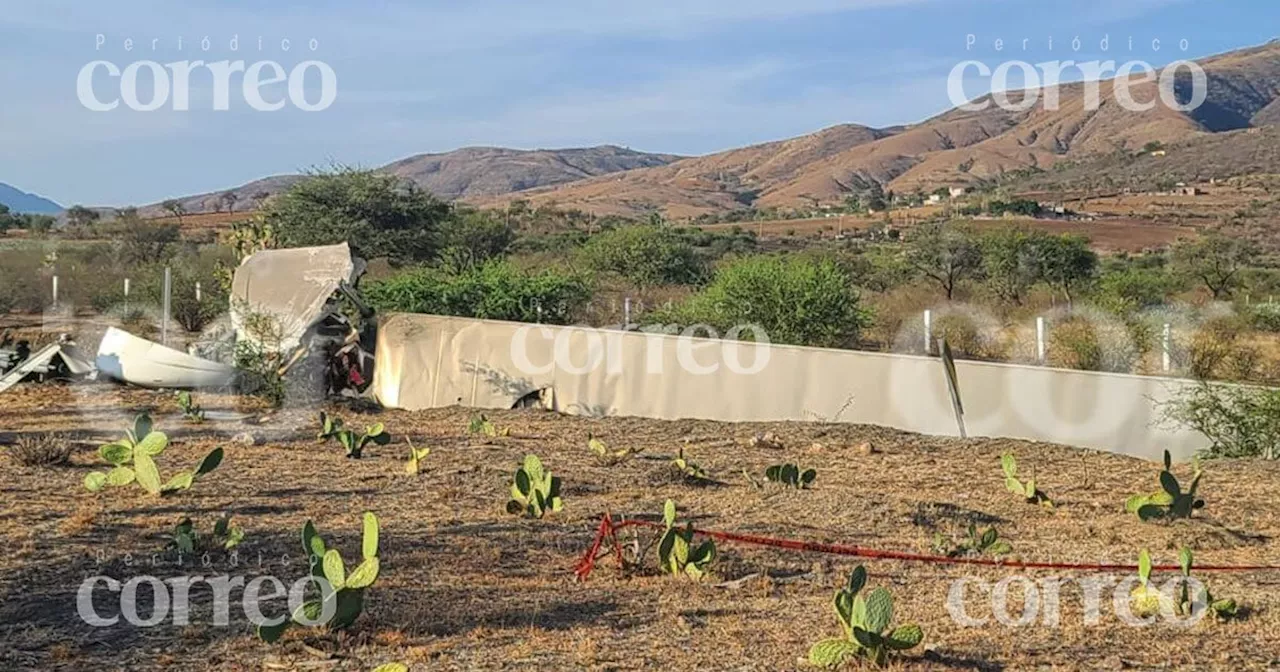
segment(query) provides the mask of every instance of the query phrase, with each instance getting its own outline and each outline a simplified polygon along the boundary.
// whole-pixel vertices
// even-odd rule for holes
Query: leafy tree
[[[497,214],[487,211],[467,210],[456,210],[454,216],[444,226],[441,237],[442,246],[441,257],[453,267],[458,269],[482,263],[505,254],[516,240],[515,232]]]
[[[1259,253],[1256,243],[1243,237],[1232,237],[1213,231],[1196,240],[1181,240],[1173,248],[1173,263],[1176,270],[1201,283],[1211,292],[1214,299],[1229,298],[1240,285],[1242,271],[1255,261]]]
[[[507,261],[494,259],[482,264],[455,271],[437,267],[424,266],[407,269],[388,279],[361,288],[370,306],[381,311],[398,311],[527,322],[540,321],[553,324],[569,324],[574,314],[591,298],[590,282],[581,275],[549,269],[533,272],[522,271]]]
[[[16,215],[12,213],[7,205],[0,203],[0,233],[12,228],[19,228],[20,218]]]
[[[1033,200],[1023,199],[1014,199],[1010,201],[996,200],[990,201],[988,205],[988,212],[994,216],[1001,216],[1007,214],[1018,215],[1032,217],[1039,215],[1043,209],[1039,203]]]
[[[388,257],[397,262],[419,262],[434,259],[439,249],[439,230],[452,214],[452,207],[397,176],[347,168],[339,168],[328,172],[317,172],[298,182],[269,202],[263,212],[264,219],[285,246],[310,246],[335,244],[347,241],[358,255],[368,258]]]
[[[1061,291],[1069,306],[1073,303],[1073,290],[1092,278],[1098,266],[1098,255],[1089,248],[1089,241],[1086,237],[1074,234],[1066,234],[1055,236],[1044,236],[1036,241],[1036,245],[1040,274],[1044,281],[1056,289]]]
[[[160,223],[142,220],[134,210],[112,223],[111,231],[121,247],[121,255],[127,262],[136,264],[163,261],[171,255],[172,249],[181,239],[180,226],[176,223]]]
[[[19,216],[20,227],[25,229],[30,232],[37,234],[44,234],[52,231],[56,223],[56,219],[53,215],[25,213]]]
[[[182,222],[182,217],[187,213],[184,205],[182,202],[175,199],[170,199],[163,202],[162,208],[176,218],[180,225]]]
[[[1020,305],[1027,290],[1039,280],[1041,271],[1037,253],[1037,246],[1044,234],[1037,234],[1020,227],[1005,227],[986,234],[982,240],[982,267],[989,286],[1001,300]]]
[[[867,209],[877,211],[883,211],[887,209],[888,205],[885,194],[881,185],[877,182],[872,181],[869,188],[865,201]]]
[[[82,227],[87,226],[99,220],[100,216],[99,212],[85,207],[81,205],[74,205],[66,211],[66,217],[69,224],[76,227]]]
[[[702,281],[706,268],[692,245],[682,238],[679,233],[667,227],[641,226],[626,226],[593,236],[580,253],[587,266],[599,272],[614,272],[641,286],[650,286],[674,284],[694,284]]]
[[[669,311],[656,311],[649,315],[653,321],[674,322],[685,325],[704,324],[715,328],[723,334],[742,325],[755,324],[763,328],[771,342],[822,347],[839,347],[851,345],[870,320],[868,312],[860,306],[860,296],[848,271],[833,260],[801,256],[755,256],[743,258],[719,268],[707,288]]]
[[[1114,311],[1122,314],[1161,305],[1178,289],[1177,279],[1164,268],[1143,268],[1132,264],[1118,269],[1108,269],[1101,274],[1098,283],[1098,291],[1101,304]]]
[[[234,207],[240,197],[233,191],[228,191],[221,194],[219,198],[220,202],[227,208],[227,212],[230,213],[234,212]]]
[[[954,299],[954,291],[961,281],[979,276],[983,262],[983,254],[978,238],[970,230],[941,222],[923,224],[913,231],[908,241],[907,257],[910,262],[918,271],[938,284],[945,293],[948,300]]]

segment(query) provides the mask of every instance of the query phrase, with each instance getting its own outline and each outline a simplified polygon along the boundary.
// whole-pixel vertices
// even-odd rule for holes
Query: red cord
[[[879,550],[850,545],[802,541],[716,531],[695,529],[693,533],[714,539],[793,550],[808,551],[865,558],[946,564],[994,566],[1031,569],[1095,570],[1112,571],[1137,571],[1137,565],[1095,563],[1060,563],[1005,560],[986,558],[961,558],[896,551]],[[579,580],[585,581],[594,567],[605,538],[611,539],[620,568],[623,561],[621,549],[616,536],[618,530],[632,526],[665,529],[665,525],[650,521],[628,520],[615,524],[607,512],[602,518],[596,537],[590,549],[576,565],[574,571]],[[1280,566],[1260,565],[1246,566],[1198,565],[1194,568],[1201,571],[1239,572],[1280,570]],[[1153,569],[1165,571],[1180,571],[1180,565],[1154,565]]]

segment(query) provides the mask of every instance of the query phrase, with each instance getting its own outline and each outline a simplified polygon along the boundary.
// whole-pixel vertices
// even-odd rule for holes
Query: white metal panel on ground
[[[405,314],[385,315],[379,329],[373,390],[385,406],[412,410],[461,404],[481,408],[508,408],[531,391],[551,389],[556,410],[573,414],[746,421],[822,420],[880,425],[934,435],[957,435],[957,426],[941,362],[938,358],[675,337],[666,335]],[[1160,405],[1188,381],[958,360],[956,367],[969,435],[1045,441],[1157,459],[1166,448],[1182,460],[1208,444],[1200,434],[1160,423]]]
[[[326,304],[338,290],[342,282],[352,282],[355,266],[347,243],[318,247],[264,250],[247,257],[235,271],[231,291],[231,318],[238,338],[256,342],[262,339],[269,349],[288,352],[298,347],[305,332],[324,316]],[[252,317],[270,318],[269,325],[249,325]]]
[[[233,367],[190,355],[111,327],[104,335],[99,347],[96,362],[99,373],[114,379],[145,387],[188,389],[208,389],[225,387],[235,380],[236,371]]]

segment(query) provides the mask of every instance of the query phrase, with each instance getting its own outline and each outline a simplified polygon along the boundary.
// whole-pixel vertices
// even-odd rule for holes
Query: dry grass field
[[[799,669],[811,643],[840,633],[829,601],[857,559],[723,542],[706,581],[677,580],[657,572],[654,551],[625,573],[605,558],[586,582],[575,582],[572,568],[591,543],[602,512],[657,520],[665,499],[678,501],[681,519],[709,529],[927,554],[936,533],[958,537],[969,523],[995,526],[1013,546],[1012,560],[1131,563],[1143,546],[1161,563],[1173,562],[1183,544],[1196,548],[1197,564],[1280,564],[1279,463],[1216,461],[1207,464],[1201,492],[1208,505],[1188,521],[1143,524],[1121,508],[1126,496],[1156,488],[1157,464],[1067,447],[1006,440],[932,438],[873,427],[814,423],[754,424],[569,417],[535,410],[490,413],[489,418],[510,435],[487,438],[468,433],[469,410],[457,408],[417,413],[328,407],[354,425],[383,422],[396,440],[352,461],[335,445],[316,442],[312,408],[270,412],[234,397],[199,396],[208,412],[242,413],[246,419],[185,424],[169,393],[87,384],[19,386],[0,399],[0,454],[20,437],[57,429],[79,442],[68,467],[22,467],[11,454],[0,455],[5,477],[0,482],[0,669],[259,670],[367,670],[397,660],[416,670],[527,669]],[[1010,576],[1084,578],[1091,573],[867,560],[871,583],[892,590],[897,621],[923,625],[925,644],[898,657],[892,669],[968,670],[1079,669],[1273,669],[1280,664],[1280,572],[1200,574],[1220,597],[1235,597],[1245,609],[1242,621],[1133,627],[1122,624],[1105,599],[1100,623],[1085,624],[1080,589],[1063,586],[1059,625],[964,627],[944,607],[951,583],[964,576],[991,583]],[[237,605],[227,627],[213,627],[209,587],[191,590],[191,625],[90,627],[76,615],[76,591],[87,576],[274,575],[289,583],[306,573],[298,532],[308,518],[349,557],[358,548],[361,511],[380,517],[382,570],[354,627],[334,634],[294,628],[276,645],[260,643]],[[94,446],[117,437],[135,413],[149,410],[172,444],[157,460],[167,474],[221,444],[227,453],[222,466],[176,497],[152,498],[135,486],[91,494],[80,485],[87,472],[102,465]],[[540,520],[517,519],[503,511],[515,466],[527,453],[536,453],[564,483],[565,509]],[[224,513],[245,530],[236,566],[220,551],[205,565],[164,550],[176,521],[186,515],[204,529]],[[1054,513],[1026,503],[1005,491],[998,458],[1008,450],[1059,504]],[[786,493],[752,485],[770,463],[797,461],[818,471],[813,490]],[[672,475],[668,462],[681,446],[716,482],[697,486]],[[641,453],[620,465],[603,467],[586,448],[589,435]],[[433,450],[416,478],[403,472],[406,437]],[[969,616],[991,617],[991,603],[970,587]],[[100,588],[96,603],[103,616],[117,612],[116,596]],[[782,448],[752,445],[752,436],[775,432]],[[1023,596],[1015,582],[1009,611],[1018,612]]]

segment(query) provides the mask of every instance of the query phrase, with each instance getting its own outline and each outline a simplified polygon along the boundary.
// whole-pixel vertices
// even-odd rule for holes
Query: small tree
[[[1167,422],[1186,427],[1203,434],[1211,443],[1206,453],[1209,457],[1237,458],[1246,457],[1263,457],[1270,460],[1280,457],[1280,391],[1237,385],[1202,382],[1197,385],[1185,388],[1163,406],[1163,419]]]
[[[138,217],[136,211],[119,218],[113,227],[117,232],[122,255],[127,262],[137,264],[161,261],[167,258],[181,238],[180,227],[177,223],[159,223],[152,221],[145,221]]]
[[[428,261],[435,258],[439,249],[439,230],[452,214],[451,206],[397,176],[347,168],[340,168],[327,172],[317,172],[300,181],[267,203],[263,211],[264,219],[284,246],[304,246],[327,245],[348,242],[357,255],[367,258],[387,257],[400,262]]]
[[[233,191],[228,191],[221,194],[219,198],[220,202],[226,207],[228,213],[233,213],[235,204],[239,201],[239,196]]]
[[[515,233],[501,217],[488,211],[469,210],[459,210],[445,223],[442,233],[442,246],[441,257],[454,268],[459,269],[473,266],[504,255],[515,241]]]
[[[673,284],[694,284],[702,281],[706,268],[693,247],[670,228],[649,226],[626,226],[593,236],[582,250],[582,257],[587,266],[598,272],[615,272],[642,287]]]
[[[704,290],[670,311],[655,311],[651,316],[654,321],[709,325],[724,333],[736,327],[752,324],[762,326],[771,342],[822,347],[843,347],[853,344],[860,332],[870,321],[869,315],[860,305],[860,298],[849,272],[830,259],[792,256],[755,256],[741,259],[720,268]]]
[[[182,217],[186,214],[186,210],[185,206],[182,202],[175,199],[170,199],[163,202],[162,206],[165,211],[169,213],[178,220],[178,224],[181,225],[182,221]]]
[[[1214,299],[1230,298],[1235,290],[1241,285],[1241,272],[1255,261],[1259,253],[1257,244],[1247,238],[1227,236],[1215,230],[1196,240],[1181,240],[1173,247],[1173,261],[1175,269],[1187,276],[1200,282],[1210,291]]]
[[[983,257],[981,247],[975,235],[967,229],[940,222],[924,224],[913,231],[908,243],[907,255],[910,262],[918,271],[938,284],[944,291],[948,300],[953,299],[956,287],[962,280],[977,277],[982,267]]]
[[[67,222],[71,225],[77,227],[82,227],[87,226],[99,220],[100,216],[99,212],[85,207],[81,205],[74,205],[66,211]]]
[[[1036,255],[1037,236],[1024,228],[1006,227],[987,234],[982,239],[982,266],[988,284],[1000,299],[1020,305],[1027,290],[1040,279],[1041,270]]]
[[[1039,273],[1043,280],[1062,293],[1069,306],[1073,303],[1073,293],[1076,288],[1094,276],[1098,263],[1098,257],[1089,247],[1089,242],[1087,238],[1072,233],[1056,236],[1044,236],[1038,239],[1035,245],[1039,268]]]

